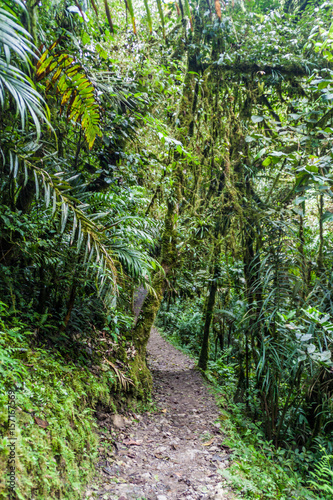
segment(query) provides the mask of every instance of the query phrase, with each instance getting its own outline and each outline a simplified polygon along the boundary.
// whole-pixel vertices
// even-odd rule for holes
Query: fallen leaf
[[[126,440],[128,441],[123,441],[123,445],[124,444],[127,446],[140,446],[142,443],[142,441]]]
[[[37,425],[45,429],[46,428],[50,425],[49,424],[48,422],[41,419],[37,417],[34,417],[34,420]]]
[[[159,453],[155,453],[157,454],[154,454],[155,458],[166,460],[167,460],[171,459],[167,456],[163,455]]]
[[[213,438],[208,441],[209,442],[203,443],[203,446],[209,446],[213,443],[215,438],[213,436]]]
[[[110,467],[104,467],[102,470],[107,474],[111,476],[115,475],[114,474],[114,473]]]
[[[167,411],[167,409],[162,409],[161,411],[162,413],[166,413]]]

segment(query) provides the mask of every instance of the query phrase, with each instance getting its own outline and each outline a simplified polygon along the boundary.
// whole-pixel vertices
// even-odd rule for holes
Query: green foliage
[[[201,342],[203,325],[201,321],[200,306],[200,302],[195,303],[181,299],[176,299],[170,308],[170,303],[164,302],[164,303],[159,311],[156,321],[156,325],[164,329],[167,333],[170,340],[180,344],[190,352],[198,353]],[[172,300],[170,296],[169,300]]]
[[[239,391],[237,387],[240,367],[234,340],[232,346],[225,345],[224,351],[216,359],[217,345],[213,350],[205,376],[215,387],[215,391],[221,406],[221,425],[228,438],[223,442],[232,449],[232,462],[231,467],[220,472],[236,490],[242,492],[245,497],[254,499],[295,498],[310,499],[316,497],[301,484],[307,482],[309,469],[320,467],[320,439],[313,451],[302,449],[275,447],[273,442],[267,440],[260,418],[265,416],[259,412],[259,394],[252,390],[250,406],[233,400]],[[193,299],[177,300],[169,305],[169,310],[165,312],[166,302],[159,313],[157,325],[162,328],[169,340],[188,354],[198,356],[198,341],[200,347],[201,332],[203,328],[198,315],[200,301]],[[311,340],[304,332],[300,338],[296,332],[294,341],[288,346],[285,341],[281,354],[281,346],[265,344],[265,351],[258,366],[258,371],[263,370],[265,363],[269,363],[269,373],[264,380],[266,393],[270,393],[268,385],[271,379],[276,381],[275,391],[289,390],[293,387],[297,366],[294,362],[301,347]],[[284,339],[289,328],[293,329],[292,319],[295,315],[291,313],[286,317],[280,317],[285,324]],[[304,369],[310,373],[314,370],[313,362],[318,363],[316,356],[311,359],[311,348]],[[245,416],[249,411],[249,406],[257,415],[255,422]],[[327,482],[329,476],[324,466],[320,469]],[[304,429],[304,419],[299,422]],[[281,376],[281,386],[277,383]],[[314,315],[312,310],[306,314]],[[217,315],[223,311],[216,310]],[[290,416],[287,420],[290,426]],[[276,367],[273,363],[280,363]],[[307,322],[306,315],[303,321]],[[287,350],[291,349],[289,356]]]
[[[30,35],[19,22],[18,16],[5,4],[1,1],[0,6],[0,105],[5,110],[8,106],[8,95],[14,100],[18,114],[20,114],[22,127],[23,129],[30,114],[39,135],[41,130],[40,122],[48,120],[49,116],[42,99],[35,87],[31,79],[25,71],[28,71],[31,57],[36,49],[33,44]],[[25,72],[18,66],[17,61],[24,66]]]
[[[30,346],[30,340],[33,334],[23,322],[15,321],[10,327],[1,321],[0,331],[0,362],[1,366],[0,389],[0,425],[2,437],[0,441],[0,469],[1,473],[0,498],[8,498],[6,475],[8,455],[8,391],[15,391],[16,430],[16,452],[17,492],[18,498],[32,498],[41,499],[59,497],[66,498],[81,498],[83,485],[94,473],[94,461],[97,456],[98,439],[95,433],[93,410],[98,403],[114,408],[111,389],[116,381],[112,371],[102,372],[102,376],[97,377],[88,370],[65,360],[56,352]],[[0,303],[2,318],[7,316],[5,304]]]
[[[55,53],[54,49],[57,43],[54,43],[51,48],[44,51],[37,63],[36,77],[39,82],[47,78],[45,90],[46,95],[51,88],[55,89],[57,95],[61,95],[60,114],[66,109],[66,115],[68,120],[73,120],[74,123],[80,121],[83,130],[90,149],[92,148],[97,136],[101,136],[99,105],[95,96],[95,90],[92,84],[85,74],[83,69],[73,56],[62,53]]]
[[[309,480],[309,484],[318,492],[323,492],[324,495],[327,494],[327,499],[330,498],[333,492],[333,472],[332,463],[333,457],[332,455],[328,455],[324,449],[322,449],[323,453],[321,460],[315,465],[315,470],[310,474],[314,479]]]
[[[0,121],[2,160],[0,184],[0,295],[9,306],[8,322],[22,321],[35,335],[26,343],[50,355],[55,349],[69,362],[74,358],[85,368],[104,365],[121,387],[146,397],[152,380],[143,360],[148,329],[164,291],[164,301],[157,320],[171,338],[197,357],[205,340],[205,352],[211,351],[206,376],[228,394],[227,409],[233,414],[235,461],[228,477],[250,498],[312,497],[298,483],[308,484],[308,476],[322,460],[321,446],[331,455],[333,446],[332,317],[332,139],[331,2],[294,1],[216,2],[214,10],[206,1],[177,3],[176,7],[157,1],[155,10],[148,1],[137,7],[132,1],[117,11],[105,0],[106,18],[92,1],[93,13],[90,8],[49,1],[36,4],[22,20],[34,38],[48,48],[35,68],[25,68],[34,50],[13,11],[9,45],[2,42],[0,59],[37,81],[35,97],[47,95],[53,136],[40,118],[27,120],[21,133],[16,113],[18,99],[26,113],[35,118],[25,103],[26,94],[6,90]],[[150,290],[154,307],[148,311],[146,324],[138,323],[139,341],[132,341],[134,291],[140,283]],[[15,354],[10,348],[4,355],[4,367]],[[150,30],[140,30],[141,17]]]

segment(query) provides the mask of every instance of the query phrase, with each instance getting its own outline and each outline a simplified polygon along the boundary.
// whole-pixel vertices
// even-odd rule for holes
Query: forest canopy
[[[22,408],[37,411],[43,398],[32,389],[43,383],[29,366],[43,366],[57,377],[65,365],[77,375],[78,392],[69,393],[74,405],[93,408],[99,401],[108,406],[121,392],[144,402],[151,393],[151,377],[144,358],[152,324],[197,358],[198,366],[222,392],[225,408],[237,407],[279,462],[278,453],[308,493],[289,498],[331,498],[333,442],[333,294],[333,170],[333,47],[332,0],[178,0],[174,3],[160,0],[76,0],[0,0],[0,342],[1,404],[6,405],[5,392],[14,386],[20,395]],[[71,491],[61,491],[59,463],[51,487],[39,479],[40,499],[60,491],[67,498],[81,498]],[[145,289],[146,295],[139,316],[135,318],[136,292]],[[85,398],[82,370],[96,387]],[[285,498],[282,485],[272,497],[247,494],[249,498]],[[35,469],[24,455],[22,466],[27,476]],[[78,472],[75,481],[84,484],[89,473]],[[6,498],[5,484],[0,484],[0,498]],[[26,483],[25,499],[35,486]],[[22,429],[22,439],[29,440],[28,430]],[[6,444],[2,441],[0,452],[5,457]],[[3,409],[0,425],[6,426]]]

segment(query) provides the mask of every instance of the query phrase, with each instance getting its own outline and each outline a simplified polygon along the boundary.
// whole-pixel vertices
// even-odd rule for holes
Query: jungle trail
[[[171,499],[332,499],[333,487],[333,371],[332,354],[333,332],[332,272],[333,182],[332,164],[333,114],[333,1],[301,0],[127,0],[123,3],[112,0],[0,0],[0,499],[31,500],[68,499],[160,500]]]

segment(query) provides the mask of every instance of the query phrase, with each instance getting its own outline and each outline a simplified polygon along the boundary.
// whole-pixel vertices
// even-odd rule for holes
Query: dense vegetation
[[[229,471],[229,479],[249,498],[331,498],[333,490],[333,365],[332,361],[333,323],[332,227],[333,49],[332,1],[300,0],[161,1],[91,2],[0,0],[0,332],[0,421],[2,432],[0,498],[7,498],[6,470],[8,455],[8,391],[15,389],[17,404],[17,498],[79,498],[86,481],[92,474],[97,441],[93,433],[92,409],[102,405],[110,408],[150,398],[151,376],[145,364],[146,345],[154,322],[198,359],[198,366],[215,385],[227,418],[237,457],[235,473]],[[136,322],[134,318],[135,291],[142,286],[149,291]]]

